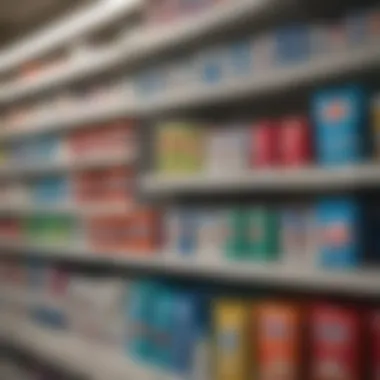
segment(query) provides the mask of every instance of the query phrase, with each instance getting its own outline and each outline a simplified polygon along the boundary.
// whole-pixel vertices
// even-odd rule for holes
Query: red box
[[[370,380],[380,380],[380,309],[371,314],[370,325],[370,333],[371,351],[370,358],[371,362],[370,369]]]
[[[250,159],[251,167],[255,168],[270,167],[278,164],[278,122],[271,120],[263,120],[256,123],[252,126],[251,135],[251,150]]]
[[[360,380],[360,355],[362,348],[360,344],[361,334],[361,324],[359,312],[354,309],[332,305],[322,305],[312,308],[310,319],[311,329],[311,353],[310,380]]]
[[[10,239],[15,239],[19,237],[21,233],[21,228],[19,220],[12,218],[7,217],[5,218],[1,218],[0,221],[0,236],[1,238]]]
[[[306,117],[287,117],[282,120],[279,129],[279,159],[281,164],[287,166],[301,166],[310,163],[311,157],[311,131],[309,122]]]

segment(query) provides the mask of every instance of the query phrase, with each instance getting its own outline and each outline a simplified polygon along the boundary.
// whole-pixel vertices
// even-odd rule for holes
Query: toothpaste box
[[[308,60],[310,58],[311,42],[311,30],[308,25],[298,24],[288,25],[277,30],[275,34],[276,42],[275,61],[279,66],[297,63]]]
[[[216,380],[246,380],[249,376],[248,356],[249,336],[249,310],[245,304],[236,300],[217,300],[213,306],[213,317],[215,333],[215,345],[214,349],[215,357],[214,364],[215,366],[214,371]]]
[[[258,36],[253,39],[252,48],[254,53],[253,58],[253,75],[259,75],[264,72],[264,73],[272,69],[276,64],[276,59],[277,37],[275,33],[265,33]]]
[[[245,253],[247,259],[261,261],[274,261],[278,256],[278,216],[276,211],[264,206],[256,206],[247,211],[245,215],[246,220]]]
[[[302,331],[301,316],[298,309],[295,305],[269,302],[264,302],[257,305],[254,309],[254,318],[256,322],[255,329],[255,344],[257,356],[254,360],[257,366],[254,366],[256,375],[254,376],[259,379],[274,379],[295,380],[299,378],[301,367],[301,337]]]
[[[233,260],[239,260],[244,259],[246,252],[246,234],[247,226],[246,219],[243,212],[240,208],[236,207],[231,209],[227,211],[227,220],[226,227],[224,235],[225,235],[225,239],[224,254],[226,258]]]
[[[180,255],[185,256],[192,256],[196,254],[197,248],[197,236],[199,225],[199,214],[197,210],[189,209],[188,208],[180,210],[180,220],[179,245],[179,251]]]
[[[280,225],[279,229],[280,233],[280,243],[279,243],[282,261],[286,264],[295,265],[302,267],[303,265],[307,266],[311,264],[315,259],[316,241],[316,229],[315,212],[311,206],[302,204],[290,204],[283,207],[280,212]]]
[[[302,166],[308,164],[311,160],[311,127],[309,122],[306,117],[298,116],[286,117],[280,121],[279,136],[278,138],[279,142],[279,159],[282,165],[292,167]]]
[[[127,332],[128,332],[125,343],[127,352],[134,359],[146,361],[151,361],[154,353],[154,345],[152,341],[152,320],[154,312],[154,303],[157,286],[156,284],[146,281],[135,281],[130,286],[125,305],[125,312],[127,328]]]
[[[250,130],[245,126],[231,125],[226,127],[216,127],[210,130],[206,136],[205,163],[205,168],[208,174],[217,176],[219,175],[223,176],[229,171],[233,172],[242,171],[248,168],[249,160],[249,138]]]
[[[278,164],[279,156],[279,127],[278,123],[272,120],[262,120],[255,123],[251,128],[250,149],[250,162],[251,168],[265,168],[274,166]]]
[[[366,128],[367,103],[365,94],[362,88],[355,86],[347,86],[345,87],[329,90],[323,90],[315,94],[312,105],[315,130],[316,153],[318,163],[327,166],[349,164],[360,162],[365,158],[366,154],[368,130]]]
[[[70,191],[69,184],[66,178],[62,177],[49,177],[38,180],[33,183],[32,189],[33,197],[33,201],[34,201],[40,204],[45,204],[58,203],[62,204],[69,201],[70,197]]]
[[[317,228],[319,239],[317,250],[317,261],[321,267],[329,269],[345,269],[354,268],[358,266],[361,260],[360,253],[362,248],[361,217],[361,212],[360,207],[357,201],[348,197],[337,198],[334,198],[321,200],[317,205],[316,218]]]
[[[217,47],[205,50],[199,54],[198,59],[200,83],[206,86],[211,86],[219,84],[226,79],[226,73],[225,52],[222,47]]]
[[[371,9],[370,9],[367,16],[367,20],[369,33],[368,43],[377,43],[379,39],[380,35],[380,7],[375,7]]]
[[[310,316],[310,326],[311,330],[310,345],[311,349],[310,376],[311,379],[320,380],[343,379],[348,380],[360,380],[360,357],[362,348],[360,344],[360,337],[361,331],[359,313],[355,310],[348,308],[332,305],[317,305],[312,310]]]

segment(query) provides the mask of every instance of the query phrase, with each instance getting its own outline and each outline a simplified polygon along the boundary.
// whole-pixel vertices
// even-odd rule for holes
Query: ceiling
[[[37,29],[45,23],[48,23],[91,0],[0,0],[0,45],[5,45],[22,36]]]

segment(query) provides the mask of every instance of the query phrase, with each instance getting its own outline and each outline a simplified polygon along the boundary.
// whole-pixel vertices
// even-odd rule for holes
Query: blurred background
[[[0,378],[6,380],[317,380],[380,380],[380,1],[252,0],[1,0],[0,11]]]

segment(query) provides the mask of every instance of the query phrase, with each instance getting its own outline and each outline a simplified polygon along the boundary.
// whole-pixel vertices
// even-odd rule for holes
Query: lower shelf
[[[330,292],[345,295],[380,297],[380,268],[366,268],[347,271],[329,271],[301,265],[285,265],[281,263],[266,263],[262,264],[250,262],[233,262],[205,253],[186,258],[182,257],[174,252],[157,252],[147,255],[143,255],[131,252],[94,252],[90,250],[77,247],[67,247],[37,246],[23,242],[0,242],[0,251],[8,256],[33,257],[86,264],[120,268],[144,270],[166,276],[176,276],[219,281],[225,283],[268,286],[283,289],[291,289],[304,292]]]
[[[38,327],[27,321],[8,316],[4,316],[0,318],[0,338],[7,343],[11,345],[26,351],[56,366],[84,377],[90,380],[171,380],[175,377],[156,369],[146,368],[128,359],[123,353],[111,348],[100,346],[83,340],[72,334]]]

